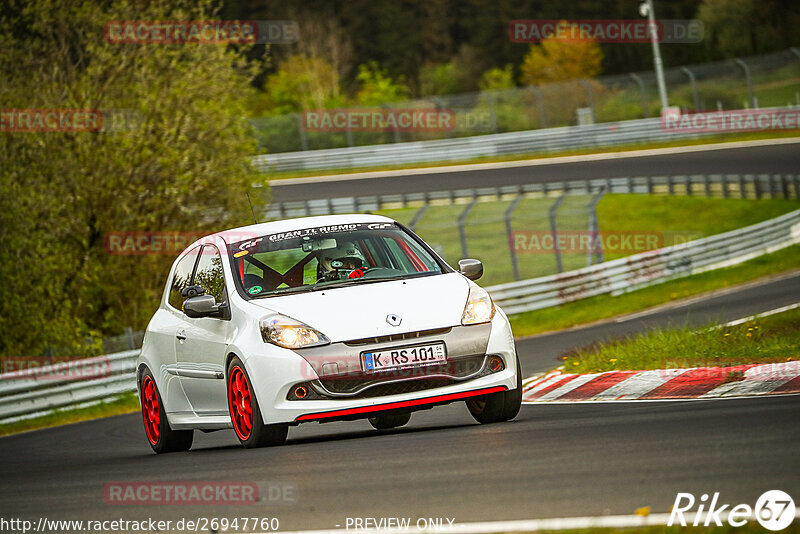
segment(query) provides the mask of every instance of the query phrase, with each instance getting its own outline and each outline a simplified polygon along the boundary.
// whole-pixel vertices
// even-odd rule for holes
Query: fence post
[[[524,197],[524,196],[521,192],[511,203],[504,213],[504,217],[509,248],[511,260],[514,279],[516,281],[520,281],[520,273],[517,255],[513,238],[513,231],[511,219],[513,212]]]
[[[556,261],[556,266],[559,273],[563,272],[563,266],[560,249],[558,242],[556,219],[556,212],[567,194],[565,191],[553,204],[549,209],[548,216],[551,229],[551,233],[553,240],[553,248]]]
[[[295,113],[301,144],[301,150],[306,151],[309,149],[307,140],[306,133],[302,124],[302,120],[300,114]]]
[[[463,257],[464,258],[469,258],[465,228],[466,219],[469,215],[477,201],[477,197],[473,197],[472,201],[465,208],[458,217],[457,222]]]
[[[129,349],[133,350],[136,348],[135,345],[132,328],[129,326],[124,328],[124,332],[128,346]]]
[[[649,115],[648,111],[646,91],[644,83],[642,79],[638,74],[634,73],[629,73],[629,76],[635,81],[638,86],[640,94],[642,110],[642,117],[646,119]]]
[[[600,234],[599,225],[596,209],[599,202],[603,197],[606,189],[602,188],[593,196],[588,206],[589,212],[589,229],[592,245],[587,252],[587,266],[592,265],[592,260],[593,254],[597,264],[604,262],[604,255],[602,245],[602,240],[598,238]],[[593,246],[597,243],[597,247]]]
[[[748,96],[751,108],[756,109],[756,104],[754,95],[750,70],[749,66],[740,58],[734,58],[737,65],[741,67],[745,74]]]
[[[685,66],[681,66],[681,71],[688,76],[693,97],[694,111],[699,111],[700,107],[699,100],[696,83],[696,78],[694,74],[690,69]]]
[[[596,123],[594,104],[593,93],[591,85],[587,80],[583,79],[578,80],[579,84],[583,86],[587,97],[588,105],[591,111],[592,123]]]
[[[487,95],[490,111],[491,128],[493,133],[498,133],[497,119],[495,107],[495,97],[494,92],[489,91]]]
[[[409,229],[415,232],[416,225],[417,225],[422,217],[423,217],[429,206],[430,205],[426,203],[415,213],[411,220],[409,224]]]
[[[543,97],[540,89],[534,86],[530,86],[529,88],[534,94],[536,98],[537,102],[537,109],[539,117],[540,128],[547,128],[548,124],[543,101]]]

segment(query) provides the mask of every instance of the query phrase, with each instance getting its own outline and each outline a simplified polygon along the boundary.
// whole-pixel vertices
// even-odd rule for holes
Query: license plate
[[[434,364],[446,361],[446,352],[444,343],[429,344],[406,347],[399,347],[363,353],[365,369],[367,371],[378,371],[408,367],[422,366]]]

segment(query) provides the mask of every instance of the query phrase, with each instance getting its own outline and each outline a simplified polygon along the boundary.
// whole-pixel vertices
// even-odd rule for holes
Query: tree
[[[509,64],[502,68],[493,68],[486,71],[482,74],[479,86],[482,91],[515,88],[513,72],[513,66]]]
[[[344,99],[341,94],[339,74],[335,67],[320,57],[295,54],[280,64],[277,72],[268,76],[264,87],[266,102],[264,108],[268,114],[278,115],[312,109],[320,109],[342,105]]]
[[[123,110],[134,120],[116,126],[105,122],[102,131],[15,132],[0,128],[0,231],[2,294],[0,298],[0,354],[36,355],[48,346],[69,346],[83,352],[85,336],[117,334],[126,326],[143,329],[158,303],[174,255],[125,256],[110,254],[103,246],[108,233],[128,231],[188,231],[209,233],[246,222],[249,214],[245,192],[256,178],[246,162],[255,149],[241,97],[252,74],[230,47],[210,45],[111,44],[104,40],[104,24],[114,20],[210,20],[215,15],[208,2],[153,0],[149,3],[120,1],[103,5],[86,0],[10,0],[0,19],[0,101],[6,109],[68,109]]]
[[[356,103],[363,106],[376,106],[384,103],[401,101],[407,99],[409,92],[408,88],[401,80],[397,81],[394,80],[373,61],[365,65],[360,65],[357,77],[360,87],[356,95]]]
[[[580,79],[589,79],[598,75],[601,71],[603,55],[599,45],[593,39],[567,40],[554,37],[543,39],[540,45],[532,44],[521,65],[521,82],[526,85],[536,85]]]

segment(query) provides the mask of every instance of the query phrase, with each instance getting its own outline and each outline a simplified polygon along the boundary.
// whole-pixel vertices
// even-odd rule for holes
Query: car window
[[[189,286],[200,248],[198,247],[182,258],[178,263],[175,270],[170,288],[169,297],[168,301],[171,306],[182,311],[182,306],[185,299],[181,294],[182,290]]]
[[[221,255],[217,248],[213,245],[205,245],[201,255],[195,272],[193,285],[201,286],[207,294],[212,295],[218,303],[226,300],[224,278]]]
[[[269,296],[295,291],[306,291],[347,284],[440,274],[443,268],[429,252],[411,236],[394,223],[353,223],[309,228],[267,235],[229,245],[235,281],[240,290],[251,297]]]

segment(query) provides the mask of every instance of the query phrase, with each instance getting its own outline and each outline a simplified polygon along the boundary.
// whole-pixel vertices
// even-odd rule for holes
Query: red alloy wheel
[[[142,385],[142,396],[141,401],[144,426],[149,442],[154,446],[158,443],[160,430],[160,409],[157,391],[153,380],[151,376],[145,376]]]
[[[252,431],[253,420],[251,396],[250,388],[247,377],[243,369],[237,365],[233,369],[230,376],[228,397],[229,409],[235,431],[240,439],[244,441],[248,439]]]

